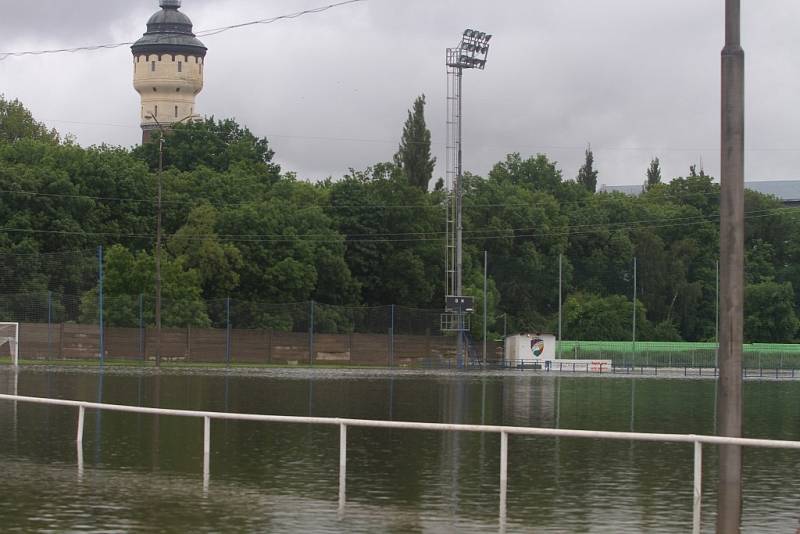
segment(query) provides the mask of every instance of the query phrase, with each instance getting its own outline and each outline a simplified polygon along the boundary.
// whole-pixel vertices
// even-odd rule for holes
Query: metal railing
[[[83,471],[83,454],[82,447],[85,412],[88,409],[195,418],[203,418],[203,478],[204,490],[208,489],[210,472],[211,430],[211,419],[338,426],[340,430],[339,485],[339,512],[344,513],[346,497],[347,429],[353,427],[500,434],[499,517],[501,528],[505,527],[507,512],[508,452],[508,435],[548,437],[620,440],[693,444],[694,454],[693,498],[693,532],[700,533],[702,493],[702,444],[800,450],[800,441],[794,441],[742,438],[686,434],[621,432],[502,426],[390,421],[315,417],[267,415],[153,408],[23,396],[0,394],[0,400],[78,408],[78,419],[76,436],[79,472]]]

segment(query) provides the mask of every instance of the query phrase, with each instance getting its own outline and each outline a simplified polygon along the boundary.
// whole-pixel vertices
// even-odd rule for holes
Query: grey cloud
[[[445,48],[456,44],[463,28],[474,27],[495,34],[486,71],[465,73],[465,166],[482,175],[512,150],[528,155],[543,151],[559,162],[566,178],[574,177],[583,159],[584,144],[592,142],[602,184],[639,183],[650,158],[660,156],[667,177],[685,174],[690,164],[701,162],[709,173],[717,173],[719,154],[719,54],[722,44],[722,3],[716,0],[573,0],[569,2],[518,0],[483,2],[475,0],[372,0],[320,14],[226,33],[204,39],[209,49],[205,88],[197,103],[200,112],[219,117],[233,116],[259,134],[269,136],[283,167],[313,180],[392,158],[407,110],[420,92],[428,96],[427,116],[439,162],[437,174],[444,174]],[[73,131],[84,144],[107,142],[125,145],[137,143],[137,96],[131,86],[130,53],[124,49],[59,57],[0,61],[0,92],[20,97],[42,118],[94,123],[88,126],[53,122],[54,127]],[[800,6],[790,0],[769,0],[744,6],[743,31],[748,64],[747,113],[749,150],[746,160],[748,179],[795,179],[800,124],[791,112],[800,81],[795,65],[800,39],[791,22],[800,16]],[[43,0],[37,4],[16,2],[0,23],[1,44],[23,38],[27,44],[43,39],[72,45],[125,33],[126,40],[137,38],[158,1]],[[318,0],[184,0],[184,9],[200,29],[292,12],[326,3]],[[41,84],[43,68],[59,80],[57,95]]]

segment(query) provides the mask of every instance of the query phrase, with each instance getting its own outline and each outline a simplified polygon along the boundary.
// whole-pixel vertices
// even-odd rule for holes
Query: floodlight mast
[[[462,197],[463,186],[462,147],[462,82],[464,69],[473,69],[484,70],[488,54],[491,35],[471,29],[463,31],[462,40],[456,48],[447,48],[446,61],[448,77],[447,116],[446,183],[447,195],[446,218],[445,273],[445,296],[463,296]],[[459,367],[463,365],[465,325],[463,310],[445,310],[455,312],[457,339],[457,362]]]

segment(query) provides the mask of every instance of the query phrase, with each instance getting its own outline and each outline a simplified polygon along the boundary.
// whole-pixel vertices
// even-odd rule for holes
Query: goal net
[[[13,365],[18,365],[19,331],[19,323],[0,322],[0,357],[10,357]]]

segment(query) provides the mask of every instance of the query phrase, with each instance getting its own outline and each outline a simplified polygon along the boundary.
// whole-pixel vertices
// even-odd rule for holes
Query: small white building
[[[520,334],[507,337],[505,341],[505,352],[504,356],[507,366],[530,365],[537,366],[535,365],[540,364],[542,368],[546,367],[545,362],[550,362],[551,365],[556,358],[556,336],[551,334],[540,334]]]
[[[504,358],[506,367],[513,367],[537,369],[548,371],[558,371],[596,373],[606,373],[612,371],[612,360],[557,359],[556,354],[557,340],[554,334],[521,334],[510,336],[505,339],[505,347]]]

